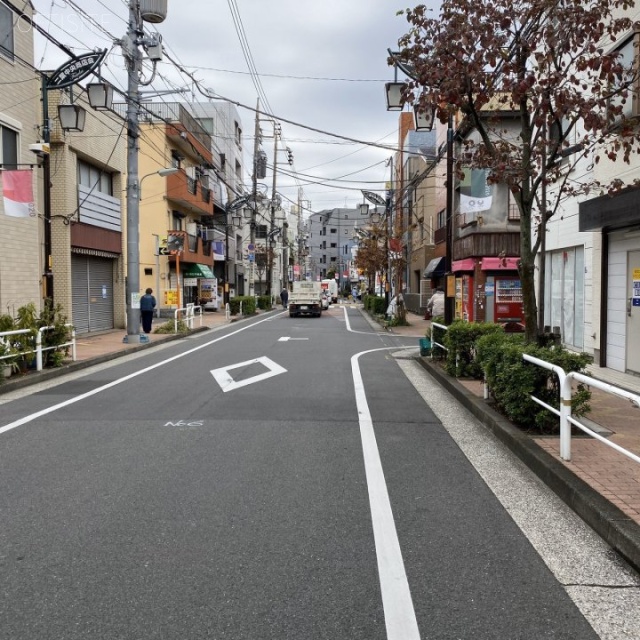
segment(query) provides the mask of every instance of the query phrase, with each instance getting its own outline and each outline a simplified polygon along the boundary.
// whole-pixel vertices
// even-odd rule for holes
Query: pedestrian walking
[[[430,316],[427,318],[425,314],[425,319],[428,319],[435,317],[443,317],[445,309],[445,297],[443,287],[437,287],[434,293],[428,302],[427,307],[427,314]]]
[[[287,309],[288,305],[288,291],[285,286],[285,288],[283,288],[280,294],[282,304],[284,309]]]
[[[140,308],[141,320],[144,334],[151,334],[153,313],[156,306],[156,299],[152,294],[153,292],[151,288],[147,288],[144,295],[140,299]]]

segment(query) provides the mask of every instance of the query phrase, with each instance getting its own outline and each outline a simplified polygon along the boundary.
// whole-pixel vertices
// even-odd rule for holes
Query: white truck
[[[322,289],[326,291],[327,295],[329,295],[332,303],[336,304],[338,301],[338,282],[334,279],[324,279],[320,282]]]
[[[322,304],[321,300],[322,294],[322,290],[320,283],[311,281],[297,281],[292,284],[292,289],[288,301],[289,317],[297,317],[303,315],[310,315],[320,317],[322,313]]]

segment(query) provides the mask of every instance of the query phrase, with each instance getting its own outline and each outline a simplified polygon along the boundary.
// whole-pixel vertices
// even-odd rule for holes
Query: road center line
[[[360,429],[376,551],[383,606],[388,640],[420,640],[420,636],[392,511],[390,501],[368,404],[358,361],[360,356],[374,352],[392,349],[397,350],[397,346],[360,352],[351,358],[352,372]]]

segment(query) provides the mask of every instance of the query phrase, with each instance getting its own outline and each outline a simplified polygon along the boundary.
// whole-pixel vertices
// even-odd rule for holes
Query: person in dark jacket
[[[283,288],[280,294],[282,304],[284,309],[286,309],[288,305],[288,290],[285,288]]]
[[[152,288],[147,288],[144,295],[140,299],[140,309],[143,332],[146,334],[150,333],[152,329],[152,323],[153,313],[156,306],[156,300],[152,293]]]

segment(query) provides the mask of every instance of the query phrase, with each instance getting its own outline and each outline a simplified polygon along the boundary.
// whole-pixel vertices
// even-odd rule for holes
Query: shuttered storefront
[[[114,329],[114,299],[113,284],[114,280],[113,271],[115,262],[113,259],[81,255],[72,255],[72,299],[73,323],[78,334]]]

